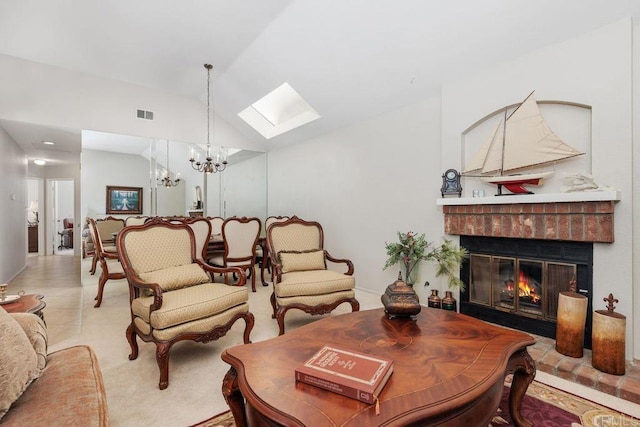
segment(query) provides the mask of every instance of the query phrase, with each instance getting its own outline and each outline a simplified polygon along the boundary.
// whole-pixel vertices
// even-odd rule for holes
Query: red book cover
[[[393,361],[386,358],[331,346],[325,346],[316,353],[302,365],[298,366],[295,370],[296,380],[328,390],[333,392],[371,404],[375,402],[381,390],[393,371]]]

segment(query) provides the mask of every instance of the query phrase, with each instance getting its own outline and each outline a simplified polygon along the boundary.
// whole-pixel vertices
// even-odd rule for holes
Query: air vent
[[[149,120],[153,120],[153,115],[155,114],[151,111],[149,111],[138,109],[137,110],[137,118]]]

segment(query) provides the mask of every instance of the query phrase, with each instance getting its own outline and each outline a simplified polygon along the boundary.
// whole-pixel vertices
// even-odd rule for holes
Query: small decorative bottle
[[[428,307],[441,309],[441,299],[438,294],[438,290],[436,289],[431,289],[431,294],[428,299]]]
[[[442,303],[442,309],[452,311],[457,311],[457,302],[455,298],[453,296],[451,291],[445,291],[445,296],[446,297],[442,298],[441,305]]]

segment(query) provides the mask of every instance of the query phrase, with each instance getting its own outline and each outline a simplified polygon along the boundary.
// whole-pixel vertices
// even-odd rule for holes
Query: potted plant
[[[411,286],[415,283],[417,271],[416,266],[422,261],[432,261],[437,262],[436,277],[444,275],[448,278],[449,287],[456,287],[463,288],[464,284],[458,276],[459,268],[463,260],[467,255],[466,249],[456,246],[452,241],[445,239],[439,246],[435,246],[432,242],[427,241],[424,234],[418,235],[410,231],[405,233],[398,232],[398,242],[389,243],[385,242],[388,258],[383,268],[383,270],[401,262],[404,269],[404,277],[406,282]]]

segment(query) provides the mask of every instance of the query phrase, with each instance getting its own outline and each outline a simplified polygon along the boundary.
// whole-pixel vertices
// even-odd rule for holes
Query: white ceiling
[[[215,110],[247,137],[262,143],[265,149],[311,138],[349,124],[438,94],[443,83],[478,69],[519,56],[535,49],[576,36],[629,16],[640,16],[640,0],[321,0],[81,0],[1,0],[0,5],[0,53],[198,98],[206,102],[206,77],[202,66],[206,61],[213,64]],[[320,114],[321,119],[267,141],[238,117],[236,113],[287,81]],[[6,126],[2,125],[17,142],[31,150],[36,140],[22,141],[33,136],[19,125]]]

